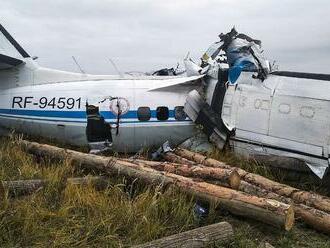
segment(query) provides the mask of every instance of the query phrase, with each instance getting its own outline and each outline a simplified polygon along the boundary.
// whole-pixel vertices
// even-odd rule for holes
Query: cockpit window
[[[151,117],[151,112],[149,107],[139,107],[137,111],[138,120],[141,121],[149,121]]]
[[[169,111],[168,107],[162,106],[161,107],[157,107],[156,111],[157,119],[160,120],[167,120],[169,117]]]

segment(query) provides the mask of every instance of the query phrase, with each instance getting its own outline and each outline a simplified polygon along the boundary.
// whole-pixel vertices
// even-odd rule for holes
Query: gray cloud
[[[250,1],[212,0],[201,1],[191,0],[170,0],[166,1],[146,0],[101,0],[97,1],[77,0],[61,0],[49,2],[42,0],[2,0],[0,12],[0,21],[14,36],[30,54],[39,56],[39,63],[44,66],[67,70],[78,71],[71,58],[74,54],[86,71],[90,73],[114,73],[113,69],[107,59],[112,58],[121,70],[126,71],[137,70],[146,71],[168,66],[175,66],[185,55],[189,51],[197,60],[211,42],[215,41],[219,32],[226,32],[234,25],[240,31],[262,40],[265,53],[269,59],[278,61],[281,69],[330,73],[330,30],[328,26],[330,22],[330,2],[323,0],[307,1],[303,0],[279,1],[254,0]]]

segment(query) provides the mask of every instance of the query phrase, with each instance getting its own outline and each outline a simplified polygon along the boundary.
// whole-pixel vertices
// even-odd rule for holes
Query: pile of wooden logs
[[[68,159],[73,166],[81,166],[102,171],[109,176],[124,176],[140,180],[146,183],[155,185],[172,186],[193,195],[197,198],[218,203],[220,207],[225,209],[233,214],[257,220],[285,230],[290,230],[294,224],[295,217],[302,220],[316,229],[330,234],[330,199],[321,196],[314,193],[302,191],[283,184],[278,183],[256,174],[250,173],[239,168],[233,167],[221,162],[190,151],[178,148],[173,152],[169,152],[163,155],[167,162],[158,162],[139,159],[123,159],[93,155],[33,142],[21,141],[22,146],[28,152],[40,156],[45,156],[57,159]],[[13,185],[8,182],[2,182],[0,189],[8,192]]]
[[[300,219],[315,229],[326,233],[330,234],[330,198],[322,196],[312,192],[303,191],[293,187],[273,181],[260,175],[248,172],[240,168],[236,168],[238,174],[239,174],[241,181],[240,185],[238,189],[243,192],[268,199],[276,200],[293,206],[296,218]],[[214,159],[208,158],[200,154],[183,149],[177,148],[174,153],[165,154],[165,158],[169,161],[172,161],[186,163],[197,166],[195,164],[206,166],[213,168],[233,169],[234,167]]]

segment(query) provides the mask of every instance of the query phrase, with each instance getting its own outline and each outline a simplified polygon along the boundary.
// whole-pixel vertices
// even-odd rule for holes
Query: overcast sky
[[[172,67],[182,60],[189,50],[193,58],[198,59],[211,43],[217,40],[219,33],[229,31],[231,27],[235,25],[237,30],[262,41],[265,52],[270,61],[276,60],[282,70],[291,70],[330,73],[330,0],[324,0],[280,0],[244,0],[91,0],[58,0],[54,1],[36,0],[1,0],[0,17],[1,23],[16,39],[30,55],[39,56],[38,62],[43,66],[72,71],[79,71],[70,56],[74,55],[86,72],[107,74],[116,73],[107,58],[113,59],[121,71],[148,71],[164,67]]]

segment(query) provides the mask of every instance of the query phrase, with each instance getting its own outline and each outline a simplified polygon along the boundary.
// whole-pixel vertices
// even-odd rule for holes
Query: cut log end
[[[229,179],[229,183],[231,188],[234,189],[238,189],[241,183],[241,181],[240,176],[236,170],[235,170],[230,174]]]
[[[295,220],[294,214],[294,210],[293,206],[290,206],[287,211],[286,218],[284,224],[285,222],[285,226],[284,227],[286,231],[287,231],[291,230],[294,224]]]

